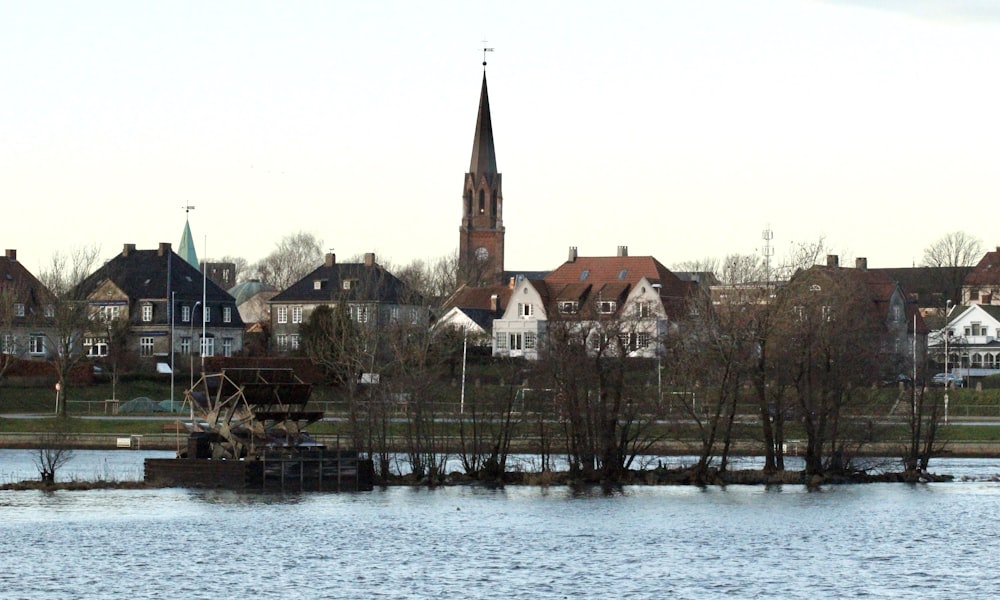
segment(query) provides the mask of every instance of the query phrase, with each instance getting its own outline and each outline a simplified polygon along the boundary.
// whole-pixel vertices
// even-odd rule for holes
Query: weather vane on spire
[[[489,52],[493,52],[495,48],[489,47],[483,47],[483,53],[484,57],[483,60],[483,64],[484,68],[487,64],[486,57],[486,53]],[[484,44],[488,41],[484,40],[482,41]]]
[[[181,208],[185,209],[186,217],[187,219],[190,211],[195,209],[195,205],[186,205]]]

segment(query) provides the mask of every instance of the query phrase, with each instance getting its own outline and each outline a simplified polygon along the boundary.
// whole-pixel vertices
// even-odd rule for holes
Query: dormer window
[[[358,280],[352,279],[345,279],[342,283],[343,290],[349,290],[357,286]]]
[[[314,280],[313,285],[313,289],[316,290],[320,290],[325,289],[326,285],[326,280]]]
[[[153,308],[152,304],[143,304],[141,308],[141,317],[143,322],[151,322],[153,319]]]
[[[578,313],[579,305],[577,301],[561,301],[558,306],[560,314],[574,314]]]
[[[527,318],[533,316],[533,303],[518,303],[518,316],[522,318]]]
[[[599,314],[611,314],[615,312],[617,308],[617,303],[614,301],[598,301],[597,306]]]
[[[25,305],[22,303],[14,303],[14,317],[25,317]]]

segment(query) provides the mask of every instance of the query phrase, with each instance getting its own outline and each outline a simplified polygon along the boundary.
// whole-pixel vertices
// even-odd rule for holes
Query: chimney
[[[127,257],[134,253],[136,248],[135,244],[125,243],[123,249],[122,256]]]
[[[6,252],[6,258],[10,260],[12,262],[16,262],[17,259],[16,254],[16,249],[7,249]]]
[[[867,257],[858,257],[855,261],[855,268],[862,271],[867,271]]]
[[[838,255],[829,254],[831,255],[827,255],[827,267],[839,267],[839,259]]]
[[[619,245],[617,248],[617,256],[620,257],[627,257],[628,255],[628,247],[623,245]]]
[[[325,259],[325,266],[328,267],[332,267],[336,262],[334,253],[327,253]]]
[[[171,249],[171,243],[160,242],[158,249],[158,256],[164,256],[169,254]]]
[[[568,262],[575,262],[577,258],[577,247],[575,246],[570,246],[569,249],[568,258]]]
[[[515,277],[511,277],[510,276],[508,285],[509,289],[514,289],[515,285]]]
[[[364,253],[364,263],[365,267],[373,267],[375,264],[375,253]]]
[[[492,294],[490,298],[490,307],[491,311],[496,312],[499,310],[499,298],[498,294]]]

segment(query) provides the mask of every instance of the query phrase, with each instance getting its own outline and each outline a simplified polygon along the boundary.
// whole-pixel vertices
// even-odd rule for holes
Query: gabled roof
[[[989,285],[1000,284],[1000,246],[997,249],[986,253],[964,280],[964,285]]]
[[[469,172],[474,174],[478,177],[485,175],[493,175],[497,173],[497,168],[492,129],[486,77],[484,71],[482,83],[481,94]]]
[[[0,290],[11,290],[14,296],[13,300],[25,305],[26,318],[32,314],[41,316],[42,312],[34,310],[45,304],[52,304],[55,299],[50,291],[16,259],[16,250],[9,249],[0,259]]]
[[[161,244],[158,250],[136,250],[134,244],[126,244],[124,250],[82,281],[76,289],[85,296],[89,296],[108,279],[132,300],[149,299],[166,300],[171,293],[178,300],[200,300],[203,295],[208,303],[235,303],[233,297],[211,280],[204,281],[200,271],[171,250],[169,244]]]
[[[463,284],[441,305],[441,311],[446,312],[453,308],[491,311],[494,307],[494,296],[496,299],[494,314],[501,315],[509,302],[513,289],[510,285],[497,285],[478,287],[474,287]]]
[[[697,283],[683,281],[652,256],[614,256],[610,257],[577,257],[564,263],[545,277],[544,281],[556,298],[563,299],[566,294],[574,294],[579,290],[570,286],[590,286],[588,297],[592,298],[596,296],[617,300],[644,279],[651,285],[658,288],[666,310],[671,317],[678,317],[683,304],[695,288]]]
[[[319,304],[339,301],[356,302],[376,302],[385,304],[412,305],[421,303],[419,295],[411,291],[407,285],[376,263],[334,263],[328,258],[327,262],[270,299],[272,303],[284,303],[293,302]],[[345,288],[345,281],[351,282]]]

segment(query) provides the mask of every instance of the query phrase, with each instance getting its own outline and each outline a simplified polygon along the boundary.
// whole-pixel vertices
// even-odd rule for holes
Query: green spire
[[[198,270],[200,267],[188,220],[186,219],[184,230],[180,242],[178,250],[178,255]]]

